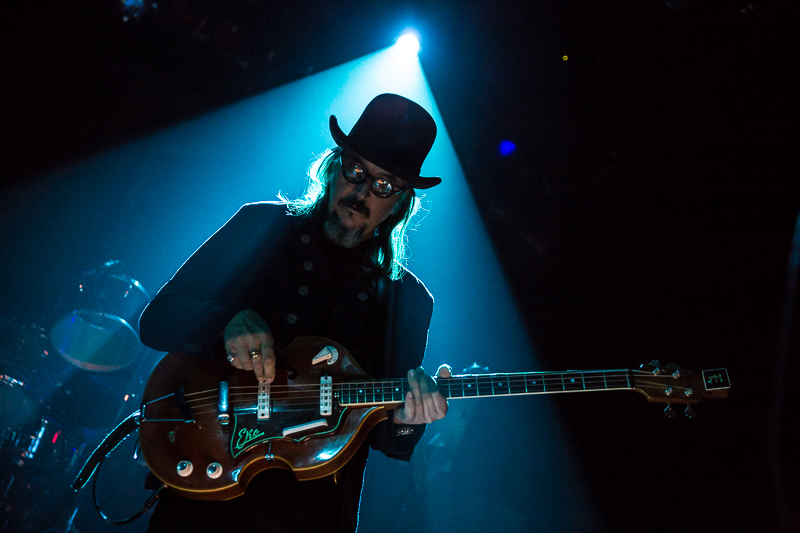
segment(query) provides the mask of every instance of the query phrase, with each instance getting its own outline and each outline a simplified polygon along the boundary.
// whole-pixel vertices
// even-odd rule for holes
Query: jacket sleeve
[[[387,315],[385,319],[388,325],[384,351],[389,359],[384,371],[391,373],[392,378],[406,375],[407,371],[422,364],[427,344],[428,332],[433,312],[433,298],[423,283],[408,271],[399,282],[394,282],[387,298]],[[390,457],[408,461],[423,435],[427,425],[399,425],[394,423],[391,411],[389,419],[377,425],[370,434],[370,446]]]
[[[143,344],[159,351],[171,351],[192,352],[210,356],[226,325],[236,313],[249,307],[252,294],[250,280],[258,279],[259,269],[265,268],[267,257],[265,243],[277,235],[274,221],[280,221],[276,216],[286,212],[278,207],[259,204],[249,204],[244,206],[221,228],[210,237],[181,267],[168,283],[164,285],[142,313],[139,323],[140,337]]]

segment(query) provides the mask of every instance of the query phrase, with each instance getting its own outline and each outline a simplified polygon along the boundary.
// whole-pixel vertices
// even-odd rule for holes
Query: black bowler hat
[[[415,102],[395,94],[381,94],[371,101],[351,130],[349,135],[345,135],[339,126],[335,116],[330,116],[330,129],[334,140],[341,147],[352,151],[372,163],[396,176],[406,180],[412,188],[425,189],[438,185],[442,180],[438,177],[423,177],[419,175],[423,161],[428,154],[436,136],[437,128],[431,115]]]

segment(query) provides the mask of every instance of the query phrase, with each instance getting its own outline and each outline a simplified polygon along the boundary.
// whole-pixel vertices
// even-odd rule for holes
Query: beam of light
[[[36,220],[22,208],[31,202],[8,202],[8,211],[20,220],[11,230],[29,231],[15,242],[15,257],[30,258],[18,269],[19,283],[43,291],[48,298],[63,288],[46,284],[92,267],[99,258],[115,257],[126,263],[127,273],[154,293],[206,239],[246,202],[274,199],[280,189],[292,198],[302,192],[305,170],[315,155],[334,145],[328,129],[328,117],[334,113],[347,133],[375,95],[389,91],[409,97],[431,112],[440,130],[421,174],[442,176],[443,184],[424,193],[423,205],[428,211],[418,230],[410,232],[412,252],[409,268],[424,281],[436,299],[425,364],[431,370],[446,362],[458,370],[477,362],[497,373],[540,369],[443,121],[417,57],[400,63],[394,46],[276,89],[62,169],[50,177],[37,200]],[[411,513],[401,514],[412,497],[426,506],[419,519],[442,526],[437,517],[445,510],[471,522],[460,529],[516,531],[527,520],[536,520],[544,530],[593,530],[594,519],[549,399],[524,397],[513,399],[492,398],[453,403],[447,419],[430,426],[411,464],[371,454],[360,511],[363,530],[385,530],[385,523],[409,523]],[[425,464],[441,466],[438,477],[425,478]],[[40,262],[41,249],[47,249],[58,261]],[[461,507],[446,503],[441,511],[436,497],[464,503]],[[415,469],[422,469],[423,480],[415,485]],[[460,480],[453,472],[476,474]]]

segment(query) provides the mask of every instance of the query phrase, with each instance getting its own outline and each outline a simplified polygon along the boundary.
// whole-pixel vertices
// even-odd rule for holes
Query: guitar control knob
[[[178,463],[177,467],[177,471],[178,475],[182,477],[186,477],[190,475],[193,470],[193,466],[191,462],[183,460]]]
[[[207,473],[208,477],[212,479],[216,479],[220,477],[223,472],[223,468],[221,464],[217,462],[212,462],[214,463],[209,464],[207,468]]]

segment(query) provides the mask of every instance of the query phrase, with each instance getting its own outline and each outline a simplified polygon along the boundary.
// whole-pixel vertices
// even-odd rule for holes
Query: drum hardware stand
[[[108,455],[129,435],[138,428],[142,417],[142,410],[137,410],[124,420],[108,434],[90,456],[70,486],[77,492],[83,488],[98,470],[104,459]],[[100,516],[106,521],[115,525],[121,525],[134,521],[146,512],[155,504],[166,485],[162,484],[145,502],[142,508],[131,517],[117,521],[111,519],[103,513],[98,502],[96,486],[98,476],[95,474],[92,487],[92,492],[95,508]]]

